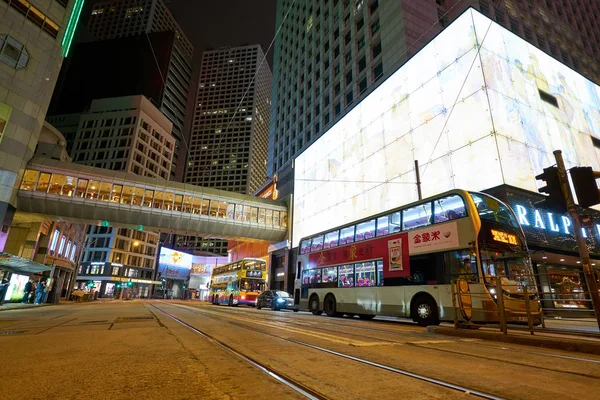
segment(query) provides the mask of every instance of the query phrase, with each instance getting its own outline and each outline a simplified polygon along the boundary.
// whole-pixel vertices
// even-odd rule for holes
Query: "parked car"
[[[282,309],[289,309],[298,312],[298,307],[294,304],[294,300],[292,296],[288,293],[283,291],[275,290],[269,290],[260,294],[257,299],[256,306],[257,309],[263,308],[270,308],[275,311],[278,311]]]

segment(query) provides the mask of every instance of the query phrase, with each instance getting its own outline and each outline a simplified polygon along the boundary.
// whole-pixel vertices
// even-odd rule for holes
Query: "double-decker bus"
[[[324,311],[328,316],[357,315],[366,320],[378,315],[408,317],[424,326],[454,319],[452,282],[461,282],[460,302],[468,295],[464,303],[472,322],[497,322],[499,318],[497,279],[501,279],[504,303],[508,322],[526,322],[527,316],[523,286],[528,285],[534,323],[541,324],[541,309],[535,293],[535,282],[528,282],[533,275],[524,234],[512,209],[498,199],[483,193],[453,190],[402,207],[304,238],[300,242],[295,292],[300,307],[318,315]]]
[[[255,306],[258,295],[265,290],[266,280],[266,263],[263,259],[246,258],[239,261],[227,264],[213,269],[210,287],[209,298],[214,305],[225,304],[231,306],[236,306],[242,304]]]

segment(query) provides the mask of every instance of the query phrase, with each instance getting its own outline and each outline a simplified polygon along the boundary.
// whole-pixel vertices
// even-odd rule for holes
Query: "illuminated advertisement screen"
[[[192,255],[171,249],[163,247],[162,246],[159,259],[158,279],[188,279],[190,276],[190,271],[192,267]]]
[[[600,88],[593,83],[476,11],[468,10],[297,157],[294,164],[294,183],[293,246],[297,247],[301,238],[418,200],[414,160],[419,162],[423,196],[427,197],[451,189],[482,190],[504,184],[536,192],[538,184],[535,178],[543,169],[555,163],[552,152],[561,148],[567,166],[588,165],[599,170],[599,152],[592,143],[592,137],[600,138]]]

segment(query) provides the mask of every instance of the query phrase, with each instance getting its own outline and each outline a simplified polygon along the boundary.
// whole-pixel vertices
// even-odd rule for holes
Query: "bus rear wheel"
[[[310,298],[309,304],[309,308],[310,312],[314,315],[321,315],[323,312],[320,308],[318,296],[314,295]]]
[[[428,296],[422,295],[417,297],[413,302],[411,314],[413,320],[421,326],[439,325],[438,310],[437,305],[434,300]]]
[[[332,295],[327,295],[324,300],[324,304],[323,307],[326,314],[330,317],[339,317],[341,314],[336,311],[336,301],[334,296]]]

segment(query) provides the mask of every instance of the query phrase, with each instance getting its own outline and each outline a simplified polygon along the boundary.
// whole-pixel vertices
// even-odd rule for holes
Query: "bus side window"
[[[432,210],[431,203],[425,203],[403,210],[403,230],[407,230],[412,229],[423,227],[431,224],[432,214]]]
[[[377,285],[380,286],[384,286],[383,266],[383,262],[384,261],[381,260],[377,261]]]
[[[342,245],[352,243],[354,242],[354,225],[352,225],[352,226],[341,229],[339,244]]]
[[[377,227],[376,234],[377,236],[381,236],[389,234],[389,221],[390,217],[389,215],[377,218]]]
[[[439,223],[444,222],[463,217],[465,214],[465,207],[463,199],[457,195],[452,195],[447,197],[436,200],[434,200],[434,223]]]

